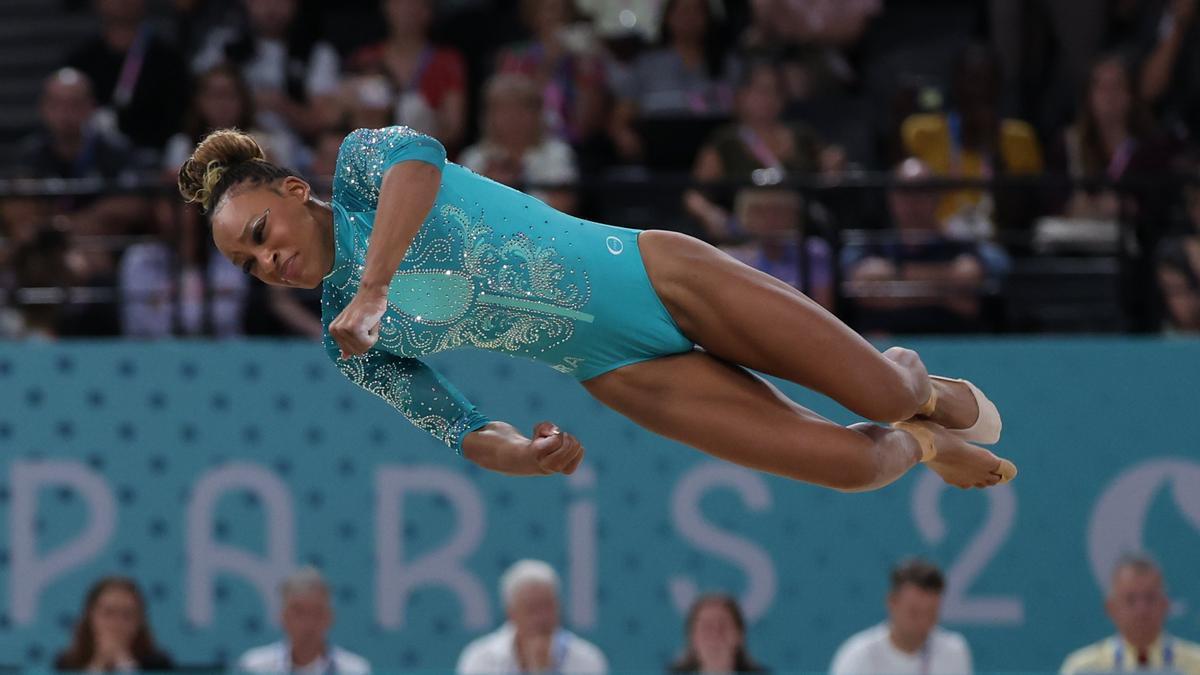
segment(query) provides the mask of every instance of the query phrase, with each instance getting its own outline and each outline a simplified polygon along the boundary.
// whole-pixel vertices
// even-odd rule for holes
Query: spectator
[[[1173,672],[1189,675],[1200,675],[1200,645],[1171,636],[1164,631],[1169,605],[1161,570],[1153,560],[1143,555],[1127,555],[1119,561],[1114,570],[1105,604],[1107,612],[1117,629],[1117,635],[1078,650],[1068,656],[1061,669],[1063,675],[1082,673],[1114,672],[1127,670]]]
[[[70,645],[54,659],[54,668],[62,671],[121,672],[170,670],[174,667],[171,658],[157,646],[147,619],[144,597],[134,580],[122,577],[106,577],[93,584],[86,596],[81,616],[75,627]]]
[[[521,560],[510,567],[500,579],[500,594],[508,619],[499,629],[468,644],[460,656],[456,669],[459,675],[479,675],[507,673],[532,673],[550,671],[564,675],[583,674],[604,674],[608,671],[606,658],[596,646],[560,626],[558,596],[560,584],[557,573],[545,561]]]
[[[434,16],[434,3],[430,0],[384,0],[383,6],[389,37],[383,42],[361,48],[350,57],[349,69],[354,72],[386,75],[393,90],[399,94],[391,97],[394,123],[408,126],[435,137],[451,150],[460,148],[465,136],[467,119],[466,72],[464,59],[457,49],[432,45],[428,33]]]
[[[975,45],[967,48],[958,61],[952,87],[952,102],[955,107],[947,113],[912,115],[902,123],[902,136],[907,153],[923,161],[939,176],[974,179],[991,178],[1007,174],[1014,175],[1036,174],[1043,170],[1042,152],[1035,131],[1028,123],[1014,119],[1001,119],[998,110],[1000,81],[997,63],[985,48]],[[992,202],[978,188],[949,191],[941,200],[937,214],[950,233],[990,237],[994,231]]]
[[[696,156],[692,174],[696,181],[706,183],[728,180],[751,181],[758,185],[776,184],[789,175],[814,173],[820,170],[823,150],[814,134],[802,125],[790,124],[780,119],[782,108],[780,73],[769,61],[759,61],[747,67],[737,89],[735,122],[716,130]],[[730,219],[731,196],[720,192],[717,187],[704,190],[688,190],[684,196],[684,205],[689,214],[700,222],[709,238],[719,242],[737,238],[736,223]],[[826,153],[831,159],[831,170],[833,153]]]
[[[735,230],[742,234],[742,242],[727,241],[720,247],[735,258],[802,291],[827,309],[832,309],[834,301],[832,251],[827,242],[819,237],[804,235],[804,202],[799,193],[783,189],[753,188],[740,191],[735,201],[734,214],[730,220]]]
[[[1105,178],[1116,182],[1126,175],[1166,169],[1167,164],[1158,145],[1154,143],[1152,122],[1148,112],[1136,97],[1132,74],[1123,58],[1115,54],[1102,57],[1093,64],[1085,96],[1080,104],[1077,119],[1063,134],[1061,164],[1071,178]],[[1114,189],[1107,188],[1097,191],[1075,190],[1066,209],[1068,216],[1092,220],[1117,221],[1122,212],[1122,201]],[[1126,205],[1126,214],[1137,208],[1132,203]]]
[[[94,0],[101,27],[101,35],[73,52],[67,60],[69,66],[85,74],[92,84],[95,97],[108,115],[115,115],[115,127],[138,146],[160,151],[168,138],[180,128],[188,91],[188,66],[173,45],[157,36],[146,18],[145,0]]]
[[[22,140],[17,149],[14,174],[29,178],[87,178],[111,180],[135,178],[138,166],[123,139],[100,133],[92,123],[95,105],[90,82],[82,72],[68,68],[54,72],[44,80],[39,108],[41,129]],[[90,198],[63,197],[55,202],[55,213],[71,216],[74,231],[83,234],[123,233],[146,216],[144,199],[119,195]]]
[[[721,593],[700,596],[691,606],[685,624],[687,646],[682,656],[670,666],[669,673],[750,673],[768,671],[750,656],[746,644],[746,626],[741,610],[735,598]]]
[[[1165,306],[1168,329],[1192,333],[1200,333],[1200,186],[1192,183],[1185,190],[1187,228],[1184,232],[1163,241],[1159,248],[1157,258],[1157,272],[1159,288]]]
[[[591,139],[604,125],[606,94],[606,78],[603,62],[598,58],[588,33],[573,28],[575,18],[570,0],[521,0],[521,13],[533,39],[527,42],[510,45],[500,51],[496,58],[496,73],[518,73],[531,77],[541,87],[545,114],[549,131],[560,138],[577,146]]]
[[[235,670],[244,673],[303,673],[310,674],[337,673],[341,675],[363,675],[370,672],[370,664],[362,657],[329,643],[328,634],[334,620],[329,587],[321,575],[315,568],[305,567],[290,576],[282,583],[281,592],[283,605],[280,623],[286,636],[284,640],[249,650],[238,659]]]
[[[579,178],[573,151],[569,145],[547,133],[542,115],[542,93],[533,80],[526,76],[514,74],[500,74],[492,77],[486,86],[483,131],[480,141],[463,152],[460,160],[463,165],[496,181],[512,186],[535,185],[531,192],[553,207],[571,213],[575,207],[575,196],[571,186]]]
[[[1157,258],[1157,271],[1159,286],[1166,312],[1167,330],[1195,334],[1200,333],[1200,240],[1194,237],[1170,239],[1163,242]]]
[[[611,121],[610,132],[619,154],[626,160],[639,159],[643,153],[643,141],[635,130],[635,120],[640,117],[718,117],[728,115],[733,107],[733,79],[735,67],[731,57],[726,53],[710,3],[705,0],[669,0],[664,5],[661,38],[657,48],[639,56],[632,66],[613,83],[618,99]]]
[[[944,581],[942,574],[936,566],[926,561],[915,559],[902,562],[891,572],[891,589],[887,598],[888,621],[853,635],[836,651],[831,668],[831,675],[860,675],[866,673],[971,675],[972,666],[969,648],[962,635],[939,628],[937,624]]]
[[[894,229],[883,232],[876,242],[850,243],[843,249],[842,264],[854,304],[857,328],[866,332],[934,333],[939,332],[958,332],[981,329],[981,297],[989,280],[996,280],[1007,266],[1007,256],[990,244],[950,238],[944,234],[937,219],[938,194],[934,191],[902,187],[931,179],[933,174],[922,161],[910,157],[893,171],[898,185],[888,193],[888,207]],[[874,293],[873,288],[898,282],[919,283],[915,292],[894,293]]]
[[[240,68],[255,95],[258,126],[273,132],[294,131],[307,138],[331,123],[335,114],[339,72],[339,58],[333,47],[315,36],[306,34],[297,18],[298,0],[243,0],[248,19],[244,24],[214,29],[191,65],[196,72],[202,72],[222,62],[229,62]]]

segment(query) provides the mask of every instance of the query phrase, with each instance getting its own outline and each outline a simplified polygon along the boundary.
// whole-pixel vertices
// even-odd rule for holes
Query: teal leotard
[[[445,151],[437,140],[402,126],[375,130],[361,129],[350,134],[340,148],[333,188],[335,262],[324,282],[322,309],[326,351],[348,378],[388,401],[411,421],[461,453],[462,437],[490,421],[442,377],[418,359],[423,356],[460,347],[474,347],[537,360],[583,381],[628,364],[693,349],[693,342],[681,333],[650,284],[638,248],[638,232],[570,217],[533,198],[446,161]],[[437,197],[391,283],[378,342],[367,354],[343,360],[327,328],[358,290],[384,172],[392,165],[413,159],[440,167],[443,176]]]

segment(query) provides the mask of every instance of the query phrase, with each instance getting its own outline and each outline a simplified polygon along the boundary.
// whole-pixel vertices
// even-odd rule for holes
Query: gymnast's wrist
[[[381,281],[369,279],[369,271],[363,278],[358,287],[357,294],[364,296],[366,298],[374,298],[376,299],[386,297],[389,285],[387,281]]]
[[[505,422],[493,421],[480,428],[465,435],[462,444],[462,456],[486,469],[507,473],[513,472],[531,441],[518,432],[516,428]]]

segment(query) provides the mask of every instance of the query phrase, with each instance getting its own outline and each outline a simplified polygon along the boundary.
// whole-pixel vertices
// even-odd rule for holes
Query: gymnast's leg
[[[895,347],[883,354],[830,313],[792,287],[739,262],[704,242],[678,233],[648,230],[639,236],[639,245],[652,285],[684,334],[715,356],[767,374],[786,379],[826,395],[866,419],[887,423],[910,418],[930,399],[933,387],[937,387],[937,409],[927,418],[952,430],[971,426],[980,413],[968,388],[956,382],[932,381],[916,352]]]
[[[914,435],[866,423],[843,427],[825,419],[790,400],[770,384],[742,368],[699,351],[627,365],[582,383],[593,396],[645,428],[742,466],[845,491],[872,490],[890,484],[919,462],[923,452]],[[940,467],[931,465],[949,482],[962,487],[993,485],[999,478],[958,450],[971,447],[941,431],[945,438],[938,438]]]

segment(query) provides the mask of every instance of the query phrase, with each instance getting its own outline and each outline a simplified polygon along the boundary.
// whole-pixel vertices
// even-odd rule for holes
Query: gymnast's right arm
[[[375,349],[360,356],[341,359],[339,346],[326,334],[325,351],[347,378],[388,402],[416,426],[426,431],[461,455],[487,469],[511,475],[547,475],[555,473],[573,473],[583,459],[584,450],[577,439],[547,422],[537,424],[532,438],[525,437],[510,424],[491,420],[480,414],[468,400],[436,371],[417,359],[401,357]]]

